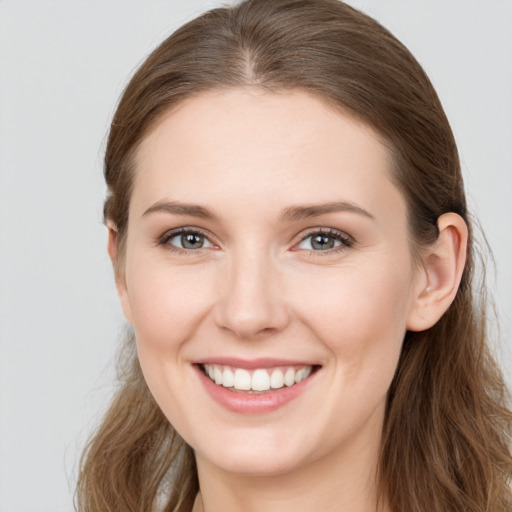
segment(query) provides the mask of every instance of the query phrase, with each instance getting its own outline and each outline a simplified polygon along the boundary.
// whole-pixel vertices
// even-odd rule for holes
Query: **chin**
[[[223,471],[234,474],[259,477],[283,475],[289,473],[302,466],[311,457],[307,455],[311,451],[318,455],[316,450],[311,450],[304,444],[303,440],[294,440],[281,432],[274,436],[267,432],[265,436],[260,432],[257,440],[247,432],[238,435],[228,435],[230,442],[219,440],[215,441],[211,440],[205,447],[204,452],[199,446],[196,450],[196,457],[213,465]]]
[[[265,455],[235,453],[222,458],[219,460],[214,460],[210,459],[218,468],[225,472],[243,476],[260,477],[268,477],[279,476],[290,473],[296,469],[301,465],[296,457],[290,457],[279,455],[279,456],[267,454]]]

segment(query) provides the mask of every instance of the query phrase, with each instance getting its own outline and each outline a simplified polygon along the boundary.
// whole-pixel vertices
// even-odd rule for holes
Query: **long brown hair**
[[[396,374],[389,391],[379,466],[379,489],[394,512],[510,512],[512,505],[511,489],[512,461],[510,450],[512,415],[507,407],[507,393],[499,370],[490,354],[486,332],[486,306],[481,283],[474,283],[474,242],[454,137],[436,93],[428,77],[408,50],[376,21],[337,0],[247,0],[234,7],[214,9],[183,26],[162,43],[141,66],[124,91],[111,126],[105,157],[105,178],[109,189],[104,211],[106,221],[114,224],[118,232],[118,250],[122,261],[134,167],[134,158],[141,142],[165,114],[184,99],[210,89],[257,86],[270,90],[299,89],[312,93],[373,127],[387,142],[394,156],[394,179],[407,201],[411,241],[416,251],[436,240],[438,216],[451,211],[462,216],[471,230],[468,258],[459,290],[452,305],[436,325],[426,331],[406,334]],[[77,491],[77,508],[83,512],[164,510],[178,512],[190,511],[199,486],[192,451],[174,430],[155,403],[143,379],[131,338],[127,340],[118,394],[83,455]]]

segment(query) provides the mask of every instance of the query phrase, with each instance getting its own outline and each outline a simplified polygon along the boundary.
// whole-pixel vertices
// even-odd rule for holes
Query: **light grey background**
[[[181,23],[217,1],[95,0],[41,1],[0,0],[0,512],[34,512],[71,511],[78,450],[109,399],[114,372],[111,364],[122,324],[106,249],[106,233],[100,221],[104,191],[101,171],[102,145],[116,101],[129,75],[152,48]],[[510,380],[512,375],[511,348],[512,316],[512,2],[508,0],[353,0],[349,3],[361,8],[390,28],[416,55],[436,85],[458,140],[471,204],[479,217],[497,260],[497,277],[492,282],[501,318],[503,342],[500,358]]]

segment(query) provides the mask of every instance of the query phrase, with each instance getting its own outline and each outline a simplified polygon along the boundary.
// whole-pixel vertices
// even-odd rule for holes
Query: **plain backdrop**
[[[102,180],[102,156],[105,136],[118,97],[130,75],[148,52],[174,29],[215,2],[203,0],[130,0],[46,1],[0,0],[0,512],[38,512],[71,511],[78,452],[111,396],[114,372],[112,363],[123,323],[115,294],[112,274],[106,252],[106,232],[100,220],[105,189]],[[470,202],[494,252],[498,273],[490,278],[501,321],[502,339],[499,356],[510,382],[512,374],[511,349],[512,320],[512,2],[508,0],[354,0],[349,2],[377,18],[405,43],[423,65],[437,89],[453,127],[459,145]]]

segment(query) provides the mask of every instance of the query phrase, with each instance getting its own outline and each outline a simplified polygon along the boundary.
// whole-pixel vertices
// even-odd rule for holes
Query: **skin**
[[[387,391],[394,375],[406,329],[419,330],[434,324],[453,299],[464,263],[465,225],[454,213],[440,219],[440,239],[418,266],[412,259],[404,198],[391,179],[391,155],[374,131],[348,116],[335,111],[319,99],[302,92],[268,93],[255,89],[206,92],[179,105],[160,122],[143,143],[138,154],[126,243],[121,266],[116,251],[116,228],[111,225],[109,251],[118,271],[117,285],[125,316],[135,329],[140,362],[150,390],[170,422],[195,451],[202,495],[194,510],[219,511],[335,511],[367,512],[376,510],[375,474]],[[194,364],[204,358],[221,356],[253,359],[262,357],[296,359],[321,366],[303,393],[274,412],[245,416],[226,410],[210,398],[199,379]],[[286,208],[342,202],[358,208],[293,219],[282,219]],[[186,226],[205,235],[203,247],[196,251],[180,248],[180,235],[170,239],[169,232]],[[168,201],[199,205],[215,213],[215,219],[153,208]],[[308,236],[321,231],[340,233],[344,238],[328,250],[314,249]]]

